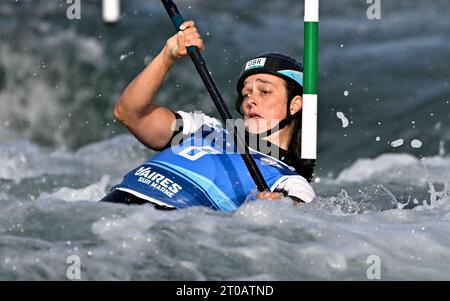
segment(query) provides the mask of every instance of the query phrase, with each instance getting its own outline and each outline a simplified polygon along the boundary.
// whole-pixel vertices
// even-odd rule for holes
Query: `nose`
[[[246,98],[246,100],[247,106],[252,107],[257,105],[257,102],[255,97],[252,97],[253,91],[249,92],[251,93],[247,93]]]

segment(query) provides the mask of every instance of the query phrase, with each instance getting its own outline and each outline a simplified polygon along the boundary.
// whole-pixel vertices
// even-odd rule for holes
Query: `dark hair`
[[[302,111],[301,109],[292,116],[294,124],[292,135],[288,148],[287,152],[287,156],[285,160],[285,163],[295,168],[296,172],[303,176],[303,169],[301,165],[301,135],[302,115]],[[287,107],[287,111],[288,117],[290,114],[290,105],[291,101],[296,95],[303,96],[303,88],[298,85],[292,80],[285,80],[286,84],[287,98],[288,96]]]

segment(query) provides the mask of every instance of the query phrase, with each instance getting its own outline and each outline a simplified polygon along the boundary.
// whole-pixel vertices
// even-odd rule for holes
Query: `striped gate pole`
[[[121,10],[120,0],[103,0],[102,3],[102,7],[103,19],[105,23],[113,24],[118,22],[120,20]]]
[[[313,177],[315,163],[317,158],[317,109],[318,105],[317,90],[318,68],[318,36],[319,14],[319,0],[305,0],[304,31],[304,88],[302,112],[302,135],[301,150],[302,160],[305,165],[310,167],[310,172],[311,176],[309,180],[312,181]]]

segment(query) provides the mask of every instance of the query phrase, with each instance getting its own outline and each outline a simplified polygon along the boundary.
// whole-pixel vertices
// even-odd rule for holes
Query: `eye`
[[[243,90],[242,93],[242,95],[241,95],[243,99],[245,99],[249,97],[250,93],[251,92],[247,90]]]

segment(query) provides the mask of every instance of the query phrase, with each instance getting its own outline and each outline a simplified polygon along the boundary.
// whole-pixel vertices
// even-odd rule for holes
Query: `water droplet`
[[[400,146],[403,145],[403,141],[404,143],[403,139],[398,139],[394,141],[391,143],[391,146],[395,148]]]
[[[416,139],[415,139],[411,141],[411,147],[415,148],[419,148],[422,147],[422,142],[420,140]]]
[[[345,116],[344,113],[340,112],[337,112],[336,115],[342,122],[342,127],[345,128],[349,125],[349,121],[348,120]]]

